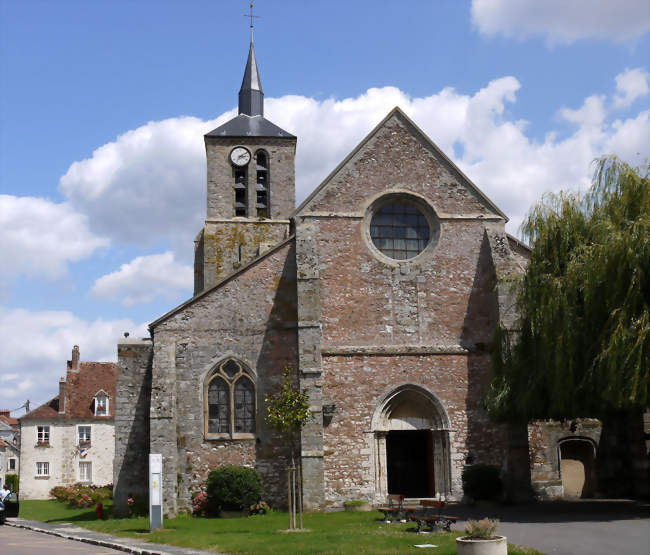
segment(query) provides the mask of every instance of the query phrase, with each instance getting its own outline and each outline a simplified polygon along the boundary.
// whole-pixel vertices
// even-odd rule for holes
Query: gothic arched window
[[[233,359],[227,359],[218,365],[206,380],[204,400],[205,404],[205,421],[206,436],[210,439],[249,437],[256,432],[256,388],[250,373],[241,363]]]

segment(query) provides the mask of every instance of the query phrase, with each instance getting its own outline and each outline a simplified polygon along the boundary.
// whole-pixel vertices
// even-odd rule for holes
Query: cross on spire
[[[260,18],[260,16],[257,16],[253,14],[253,1],[251,1],[250,4],[250,14],[244,14],[244,17],[246,17],[250,18],[250,38],[251,42],[253,42],[253,38],[254,20]]]

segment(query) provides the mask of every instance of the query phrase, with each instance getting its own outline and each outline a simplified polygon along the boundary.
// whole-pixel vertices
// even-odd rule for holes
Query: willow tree
[[[649,165],[635,169],[612,156],[596,160],[592,188],[584,195],[565,193],[545,196],[542,202],[532,208],[522,226],[524,236],[533,247],[527,272],[516,286],[521,317],[519,329],[514,333],[499,329],[493,358],[494,375],[488,398],[488,406],[494,415],[514,422],[538,418],[605,417],[613,413],[636,412],[650,406],[650,194]]]

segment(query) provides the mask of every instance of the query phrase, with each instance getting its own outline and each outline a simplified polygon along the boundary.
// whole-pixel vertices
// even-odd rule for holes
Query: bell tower
[[[214,285],[257,257],[269,248],[285,239],[289,234],[289,216],[295,208],[295,153],[297,138],[280,128],[264,117],[264,97],[254,48],[252,15],[249,53],[240,90],[237,116],[204,136],[207,161],[207,214],[204,227],[195,240],[195,275],[194,296]]]

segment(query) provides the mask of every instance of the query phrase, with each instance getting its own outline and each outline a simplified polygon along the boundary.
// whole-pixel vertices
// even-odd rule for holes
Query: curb
[[[56,530],[41,528],[25,522],[18,522],[7,519],[5,525],[29,530],[71,540],[108,548],[139,555],[168,555],[173,552],[156,550],[127,545],[113,541],[79,536]],[[187,549],[184,553],[207,553],[203,551]],[[91,533],[106,535],[110,537],[110,535],[97,532],[88,531]],[[173,546],[174,551],[185,549]]]

